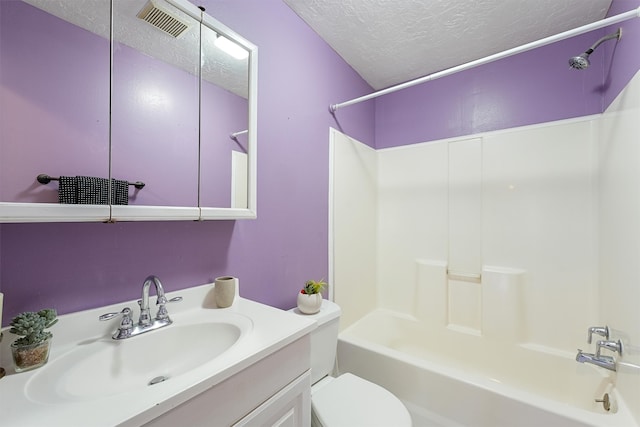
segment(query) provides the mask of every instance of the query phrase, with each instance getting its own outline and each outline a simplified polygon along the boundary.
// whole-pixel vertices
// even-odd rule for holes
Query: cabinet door
[[[58,221],[103,221],[109,219],[109,207],[105,205],[58,203],[58,177],[86,175],[107,178],[109,173],[108,153],[109,145],[109,35],[110,21],[109,2],[97,4],[72,0],[53,1],[0,1],[0,15],[3,19],[0,28],[0,222]],[[35,180],[41,173],[56,179],[44,185]]]
[[[112,127],[111,144],[112,178],[132,182],[141,181],[146,184],[142,190],[130,189],[127,208],[119,206],[115,218],[128,218],[129,211],[135,212],[137,207],[171,207],[191,207],[196,220],[198,215],[199,77],[199,43],[200,23],[187,13],[167,2],[148,3],[141,10],[139,2],[124,0],[113,0]],[[153,19],[161,13],[164,19]]]
[[[234,427],[268,426],[281,427],[305,427],[310,425],[311,421],[311,385],[310,372],[307,371],[249,414],[240,420]]]

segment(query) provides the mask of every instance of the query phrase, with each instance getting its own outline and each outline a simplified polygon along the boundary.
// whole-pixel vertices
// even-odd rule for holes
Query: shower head
[[[581,70],[585,69],[590,66],[590,62],[588,58],[591,52],[587,51],[577,56],[575,56],[569,59],[569,66],[574,69]]]
[[[583,53],[577,56],[575,56],[569,59],[569,66],[574,69],[581,70],[588,68],[590,64],[589,57],[591,53],[593,53],[596,48],[605,41],[616,38],[616,39],[620,39],[621,35],[621,27],[616,32],[608,35],[601,38],[593,45]]]

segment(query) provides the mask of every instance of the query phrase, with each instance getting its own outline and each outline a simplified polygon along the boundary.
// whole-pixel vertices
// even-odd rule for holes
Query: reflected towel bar
[[[233,140],[237,140],[237,137],[243,134],[247,134],[248,132],[248,130],[245,130],[236,132],[230,134],[230,138]]]
[[[59,181],[60,177],[52,177],[46,174],[39,174],[37,177],[37,181],[41,183],[42,184],[47,184],[52,181]],[[133,186],[138,189],[140,189],[144,188],[145,184],[146,183],[138,181],[134,183],[128,181],[128,185]]]

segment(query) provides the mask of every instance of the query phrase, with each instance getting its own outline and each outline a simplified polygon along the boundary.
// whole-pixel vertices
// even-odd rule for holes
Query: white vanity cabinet
[[[11,363],[2,363],[7,372],[0,386],[0,426],[39,427],[43,426],[124,427],[152,427],[309,426],[311,418],[310,334],[317,326],[313,320],[237,296],[230,307],[219,308],[215,305],[214,284],[206,284],[165,294],[168,299],[182,296],[182,302],[171,306],[172,325],[123,340],[112,340],[113,331],[121,324],[118,317],[104,323],[98,319],[102,314],[116,312],[135,305],[136,299],[75,313],[60,315],[53,329],[54,339],[47,364],[37,369],[16,374]],[[4,362],[10,361],[10,339],[0,342],[0,359]]]
[[[276,427],[287,427],[310,426],[311,403],[310,384],[311,377],[309,370],[307,372],[295,380],[267,401],[261,405],[234,425],[234,427],[248,427],[253,426]]]
[[[205,391],[191,398],[160,416],[144,424],[145,427],[168,427],[183,426],[198,427],[241,426],[246,427],[255,426],[305,427],[310,425],[311,418],[310,339],[308,334],[294,342],[255,363]]]

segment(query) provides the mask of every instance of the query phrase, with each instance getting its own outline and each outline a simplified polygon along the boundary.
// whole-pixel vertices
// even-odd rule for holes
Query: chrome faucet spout
[[[163,287],[158,277],[151,275],[144,280],[142,291],[142,298],[140,302],[140,313],[139,324],[142,326],[149,326],[152,322],[150,314],[149,299],[149,289],[152,283],[155,285],[157,300],[156,304],[159,306],[158,313],[158,319],[168,319],[168,314],[166,311],[165,305],[167,301],[165,296]]]
[[[616,371],[616,363],[614,357],[595,355],[597,354],[586,353],[582,352],[579,348],[576,357],[576,361],[580,363],[589,363],[612,371]]]

